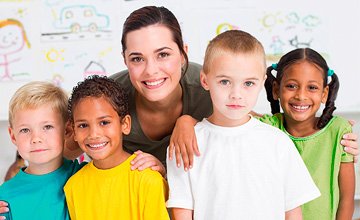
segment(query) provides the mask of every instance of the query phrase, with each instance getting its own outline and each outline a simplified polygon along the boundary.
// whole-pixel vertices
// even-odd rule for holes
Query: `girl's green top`
[[[315,220],[313,219],[329,220],[336,219],[336,214],[338,207],[340,194],[339,189],[338,177],[339,177],[340,164],[344,162],[353,162],[353,156],[345,152],[340,142],[344,134],[352,132],[352,128],[348,121],[342,117],[334,116],[323,129],[307,137],[294,137],[287,132],[284,126],[284,117],[282,113],[279,113],[272,116],[270,115],[265,115],[258,119],[261,121],[271,125],[277,127],[286,133],[292,140],[305,163],[314,181],[321,192],[321,196],[314,200],[307,203],[302,206],[303,218],[305,220]]]

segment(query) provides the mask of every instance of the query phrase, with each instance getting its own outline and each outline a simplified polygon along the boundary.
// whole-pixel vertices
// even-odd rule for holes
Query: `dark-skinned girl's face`
[[[324,86],[323,78],[325,73],[320,67],[313,63],[306,61],[301,61],[290,65],[284,69],[282,78],[279,85],[275,83],[273,90],[274,99],[280,99],[280,104],[284,112],[286,121],[302,122],[307,121],[315,124],[316,120],[315,116],[321,105],[321,103],[325,103],[328,95],[328,86]]]

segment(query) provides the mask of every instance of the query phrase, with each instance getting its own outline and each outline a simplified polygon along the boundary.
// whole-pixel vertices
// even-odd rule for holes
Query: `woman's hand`
[[[164,165],[154,156],[148,153],[145,153],[139,150],[134,153],[137,155],[131,162],[131,170],[133,170],[137,169],[140,171],[141,171],[147,168],[151,168],[152,170],[157,171],[164,177],[166,176],[166,171]]]
[[[357,141],[358,137],[355,133],[348,133],[344,135],[341,141],[341,143],[344,147],[344,151],[354,156],[354,163],[356,163],[358,159],[359,151],[359,146]],[[355,125],[355,121],[353,120],[348,120],[352,127],[353,126]]]
[[[176,163],[179,168],[182,159],[184,166],[185,171],[193,167],[193,162],[194,152],[196,156],[201,156],[199,151],[195,134],[194,127],[197,122],[197,120],[188,115],[183,115],[177,119],[173,132],[170,139],[169,150],[169,159],[172,160],[175,150]]]
[[[359,151],[359,146],[357,141],[358,137],[355,133],[349,133],[344,135],[342,141],[341,139],[341,143],[344,147],[344,150],[348,153],[354,155],[354,163],[356,163],[358,159]]]

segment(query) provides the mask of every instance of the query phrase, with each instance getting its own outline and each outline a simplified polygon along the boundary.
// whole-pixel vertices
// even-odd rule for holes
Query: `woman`
[[[189,68],[187,54],[182,38],[180,26],[175,16],[167,9],[163,7],[147,6],[132,12],[123,25],[122,44],[124,60],[129,70],[111,76],[117,82],[124,86],[129,92],[129,104],[132,120],[132,128],[129,136],[124,137],[124,146],[133,152],[140,150],[150,154],[138,153],[138,157],[134,161],[134,169],[138,166],[140,170],[150,166],[154,169],[165,173],[165,169],[162,165],[166,159],[166,150],[169,143],[171,134],[178,118],[182,116],[183,120],[195,121],[188,115],[198,120],[208,116],[212,111],[209,93],[201,88],[199,78],[201,65],[192,64]],[[153,159],[151,155],[155,156],[162,164]]]

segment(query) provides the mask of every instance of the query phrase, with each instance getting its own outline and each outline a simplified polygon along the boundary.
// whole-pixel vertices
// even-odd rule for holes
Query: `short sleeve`
[[[353,162],[354,160],[354,159],[353,155],[350,154],[346,152],[345,153],[344,146],[340,144],[340,142],[343,136],[344,135],[352,132],[352,128],[350,124],[344,119],[342,119],[346,121],[344,121],[341,126],[341,135],[339,136],[339,140],[337,140],[337,142],[340,148],[341,156],[341,162]]]
[[[166,201],[168,194],[168,187],[167,183],[163,177],[157,172],[151,170],[144,178],[143,184],[141,186],[144,191],[144,202],[143,206],[144,210],[143,214],[144,220],[151,220],[155,219],[162,220],[169,220],[169,216],[166,207]]]
[[[192,192],[190,183],[189,172],[185,172],[182,166],[177,168],[175,159],[169,160],[167,154],[167,176],[170,190],[169,193],[169,198],[167,202],[167,208],[181,208],[193,210],[194,209],[194,205]]]
[[[320,196],[320,192],[318,188],[317,188],[304,163],[291,140],[287,137],[281,139],[283,140],[278,143],[286,147],[282,159],[282,164],[284,175],[284,183],[285,205],[285,212],[295,208]]]

